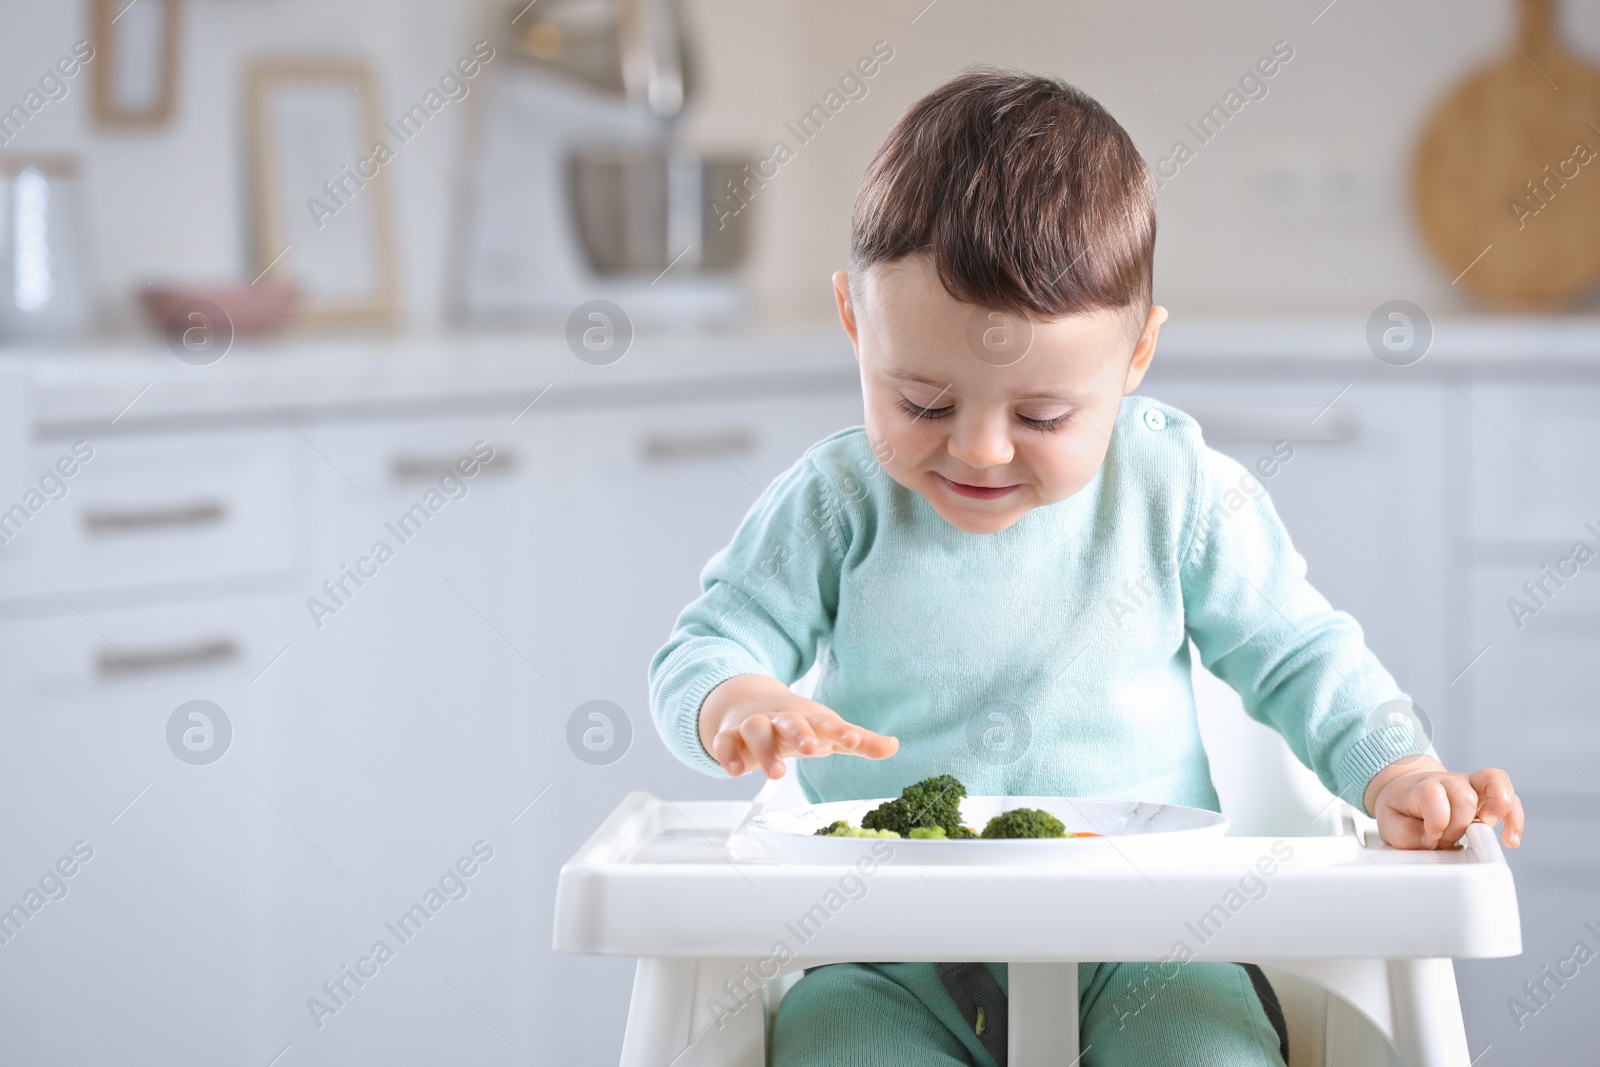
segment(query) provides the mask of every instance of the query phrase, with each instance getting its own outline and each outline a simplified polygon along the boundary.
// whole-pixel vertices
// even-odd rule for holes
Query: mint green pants
[[[1244,969],[1235,963],[1086,963],[1079,966],[1080,1065],[1090,1067],[1282,1067],[1277,1036]],[[932,963],[843,963],[816,968],[805,975],[781,1000],[771,1044],[770,1067],[998,1067],[951,1000]],[[1005,964],[988,964],[1004,990],[1007,983]]]

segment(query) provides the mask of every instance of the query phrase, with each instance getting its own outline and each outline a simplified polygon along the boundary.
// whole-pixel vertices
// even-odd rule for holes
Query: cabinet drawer
[[[832,432],[862,423],[861,398],[855,390],[843,389],[809,396],[762,396],[714,400],[685,398],[616,413],[611,424],[583,433],[588,454],[612,477],[656,486],[675,482],[704,484],[722,479],[758,494],[777,474],[799,460],[805,449]],[[734,489],[731,495],[743,497],[747,493]]]
[[[506,612],[492,609],[488,597],[497,603],[516,599],[512,591],[527,564],[527,516],[536,503],[536,452],[527,443],[533,419],[514,425],[502,413],[484,417],[427,419],[320,427],[317,442],[339,473],[325,465],[313,477],[318,525],[309,548],[310,571],[298,582],[308,595],[343,610],[321,586],[326,579],[344,585],[332,591],[357,605],[349,618],[366,617],[363,626],[385,626],[367,613],[378,611],[431,613],[439,596],[447,613],[466,608],[462,597],[503,625],[512,625]],[[366,575],[359,587],[349,574]]]
[[[32,467],[56,469],[63,457],[81,460],[58,498],[45,504],[16,538],[30,543],[32,562],[49,581],[62,589],[99,590],[288,570],[295,564],[294,534],[299,503],[297,442],[284,432],[166,434],[159,437],[111,437],[80,443],[52,440],[35,449]]]

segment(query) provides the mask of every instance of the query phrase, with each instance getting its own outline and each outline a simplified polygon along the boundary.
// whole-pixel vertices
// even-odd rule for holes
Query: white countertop
[[[841,329],[809,329],[703,333],[639,333],[625,357],[609,366],[591,366],[574,357],[560,333],[475,333],[395,336],[293,337],[237,344],[218,363],[197,367],[182,362],[157,338],[0,348],[0,366],[25,367],[35,423],[110,422],[126,428],[143,422],[200,416],[273,414],[273,408],[302,411],[449,401],[523,403],[548,385],[551,406],[585,402],[621,391],[649,397],[654,383],[671,382],[679,389],[740,387],[754,378],[843,383],[855,374],[850,348]],[[1433,344],[1421,362],[1398,368],[1375,359],[1365,342],[1365,318],[1192,318],[1172,320],[1163,328],[1154,375],[1194,371],[1263,374],[1329,373],[1426,378],[1461,375],[1537,377],[1600,375],[1600,317],[1465,317],[1436,320]]]

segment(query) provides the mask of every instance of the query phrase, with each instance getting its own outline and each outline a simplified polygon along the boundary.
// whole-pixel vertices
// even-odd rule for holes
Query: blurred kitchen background
[[[1286,439],[1294,453],[1265,483],[1323,592],[1349,612],[1424,713],[1447,763],[1506,766],[1524,792],[1531,820],[1525,849],[1510,854],[1522,901],[1524,956],[1457,966],[1471,1046],[1484,1065],[1592,1063],[1600,979],[1581,975],[1520,1023],[1507,1003],[1600,922],[1600,744],[1592,657],[1600,624],[1600,582],[1574,544],[1599,550],[1600,184],[1587,165],[1600,147],[1600,9],[1588,4],[1355,0],[1221,3],[632,0],[57,0],[2,0],[0,27],[0,908],[0,1064],[615,1063],[627,1010],[632,961],[555,956],[549,949],[556,870],[629,790],[675,800],[752,796],[759,780],[713,781],[668,757],[649,716],[644,672],[699,575],[763,486],[814,440],[860,420],[860,397],[828,280],[846,257],[852,199],[869,155],[906,104],[973,62],[1063,75],[1109,106],[1161,176],[1155,298],[1172,313],[1144,391],[1195,413],[1214,445],[1251,464]],[[386,927],[432,890],[446,902],[408,939]],[[399,947],[360,984],[344,977],[380,938]]]

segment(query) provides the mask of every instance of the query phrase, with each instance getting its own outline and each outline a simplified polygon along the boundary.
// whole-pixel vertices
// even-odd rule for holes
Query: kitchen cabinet
[[[531,928],[526,886],[553,879],[558,857],[541,843],[536,817],[510,822],[527,800],[550,783],[555,759],[543,727],[555,712],[546,679],[551,668],[533,633],[547,602],[536,583],[538,528],[558,508],[548,495],[544,436],[512,407],[490,403],[470,411],[357,419],[308,418],[303,429],[313,448],[308,497],[318,521],[294,590],[298,602],[284,666],[304,680],[305,700],[282,710],[278,777],[284,810],[305,832],[277,873],[274,1014],[307,1063],[435,1061],[497,1056],[500,1038],[482,1024],[440,1027],[435,1016],[442,997],[453,1011],[464,996],[510,1032],[534,994],[517,976],[523,954],[549,939]],[[403,942],[392,928],[465,855],[476,873],[449,882],[461,894]],[[396,954],[362,987],[347,986],[346,1007],[321,990],[381,940]]]
[[[659,741],[648,711],[644,668],[697,588],[697,575],[765,485],[815,440],[860,420],[859,397],[847,376],[769,386],[685,385],[564,398],[524,411],[499,396],[435,411],[295,412],[294,430],[260,419],[223,430],[148,426],[96,440],[101,479],[78,481],[52,518],[60,540],[35,555],[63,597],[24,587],[7,644],[7,788],[24,827],[11,850],[46,863],[140,787],[123,761],[138,751],[156,781],[99,848],[60,910],[59,940],[34,939],[71,973],[97,976],[67,994],[139,1061],[199,1064],[239,1053],[264,1063],[290,1044],[299,1063],[462,1061],[503,1056],[505,1039],[531,1057],[600,1063],[616,1059],[633,975],[632,961],[558,956],[547,947],[558,867],[626,791],[649,788],[672,799],[752,795],[757,780],[719,781],[682,766]],[[216,765],[194,768],[173,757],[156,726],[194,695],[232,710],[235,747]],[[584,763],[568,744],[568,719],[580,703],[613,700],[632,729],[627,751],[613,763]],[[23,974],[15,991],[49,1026],[8,1019],[40,1062],[77,1062],[100,1054],[73,1045],[51,1052],[56,1033],[75,1030],[58,995]],[[479,842],[494,854],[428,924],[402,943],[392,926]],[[85,744],[52,756],[55,731],[86,735],[107,795],[67,803],[53,786],[83,775]],[[395,955],[359,986],[348,976],[381,938]],[[98,511],[163,517],[102,532],[84,518]],[[116,1000],[130,972],[154,974],[161,994]],[[172,894],[130,848],[148,846],[184,889]],[[209,1011],[204,1027],[170,1026],[185,998]],[[241,585],[271,589],[257,604],[212,592]],[[23,936],[49,933],[49,910]],[[153,690],[117,650],[153,677]]]
[[[63,856],[90,856],[46,889],[66,894],[46,902],[19,927],[8,926],[0,984],[6,1062],[46,1065],[106,1063],[107,1045],[75,1014],[94,1021],[134,1063],[213,1063],[268,1049],[280,1026],[269,1010],[271,944],[276,933],[270,888],[297,841],[275,812],[279,714],[295,700],[285,675],[262,671],[294,605],[280,596],[61,613],[0,623],[0,805],[5,815],[3,908],[22,903]],[[181,761],[169,746],[169,721],[179,706],[205,700],[223,710],[193,742],[224,748],[217,761],[201,765]]]
[[[298,760],[282,767],[306,806],[321,813],[331,848],[375,890],[417,865],[431,870],[472,842],[456,839],[482,813],[509,804],[541,771],[532,758],[530,725],[547,711],[531,625],[538,612],[533,581],[534,525],[548,505],[531,453],[528,427],[509,425],[510,414],[493,409],[476,416],[305,427],[326,461],[313,463],[310,491],[318,522],[305,567],[293,583],[301,607],[283,641],[293,646],[284,661],[313,684],[305,706],[285,710],[284,729]]]
[[[1600,559],[1582,565],[1573,549],[1578,540],[1600,552],[1600,501],[1600,476],[1592,462],[1600,386],[1584,378],[1532,383],[1485,375],[1463,379],[1447,392],[1454,522],[1449,546],[1453,580],[1445,599],[1449,676],[1469,727],[1469,766],[1499,765],[1512,774],[1531,820],[1522,850],[1508,853],[1521,903],[1525,953],[1516,959],[1464,962],[1456,966],[1474,1049],[1493,1044],[1507,1063],[1540,1064],[1570,1061],[1571,1049],[1582,1048],[1600,996],[1582,976],[1550,991],[1544,1003],[1530,998],[1522,985],[1542,980],[1541,966],[1556,967],[1579,939],[1600,948],[1586,924],[1600,914],[1600,799],[1594,771],[1600,752],[1600,702],[1594,682],[1593,651],[1600,632]],[[1538,1012],[1516,1018],[1511,1011],[1513,997]]]
[[[1458,962],[1456,968],[1471,1049],[1511,1063],[1561,1063],[1600,997],[1577,982],[1519,1028],[1512,1021],[1507,1001],[1582,938],[1599,948],[1585,928],[1600,894],[1600,845],[1600,799],[1593,770],[1600,755],[1600,719],[1590,663],[1600,624],[1600,562],[1583,568],[1518,629],[1506,604],[1583,539],[1600,549],[1600,537],[1583,527],[1587,519],[1600,526],[1600,478],[1591,459],[1600,388],[1580,374],[1534,385],[1468,373],[1408,379],[1389,373],[1307,374],[1288,368],[1274,375],[1189,374],[1156,365],[1141,391],[1174,404],[1198,418],[1211,444],[1248,466],[1278,438],[1291,441],[1295,457],[1264,483],[1318,589],[1361,624],[1369,644],[1426,715],[1440,756],[1454,767],[1501,766],[1512,774],[1533,821],[1522,851],[1507,853],[1520,892],[1525,952],[1515,959]]]
[[[82,1017],[115,1034],[127,1054],[142,1062],[208,1062],[269,1044],[274,1023],[266,1011],[273,910],[268,888],[279,863],[277,818],[262,794],[272,792],[278,710],[294,702],[284,674],[267,672],[292,603],[271,587],[292,569],[302,526],[296,462],[284,434],[272,428],[135,436],[107,428],[91,438],[43,435],[18,465],[31,485],[44,470],[59,474],[46,503],[11,534],[6,553],[15,553],[0,594],[0,810],[6,811],[6,908],[43,886],[43,905],[1,926],[13,965],[3,974],[7,1058],[36,1064],[95,1062],[108,1051]],[[175,713],[197,700],[202,719]],[[141,997],[127,995],[132,975],[140,976]],[[203,760],[185,763],[175,745]],[[73,876],[59,878],[63,856]]]
[[[1454,624],[1448,631],[1460,693],[1470,710],[1474,761],[1503,763],[1526,782],[1532,799],[1548,793],[1552,809],[1582,811],[1585,819],[1600,819],[1600,805],[1567,804],[1568,796],[1592,791],[1583,768],[1599,752],[1593,724],[1599,706],[1584,652],[1600,631],[1600,559],[1582,560],[1600,553],[1600,477],[1593,462],[1594,423],[1600,387],[1585,383],[1522,385],[1489,380],[1465,382],[1454,399],[1453,430],[1463,459],[1460,531],[1453,544],[1463,580],[1455,587]]]

